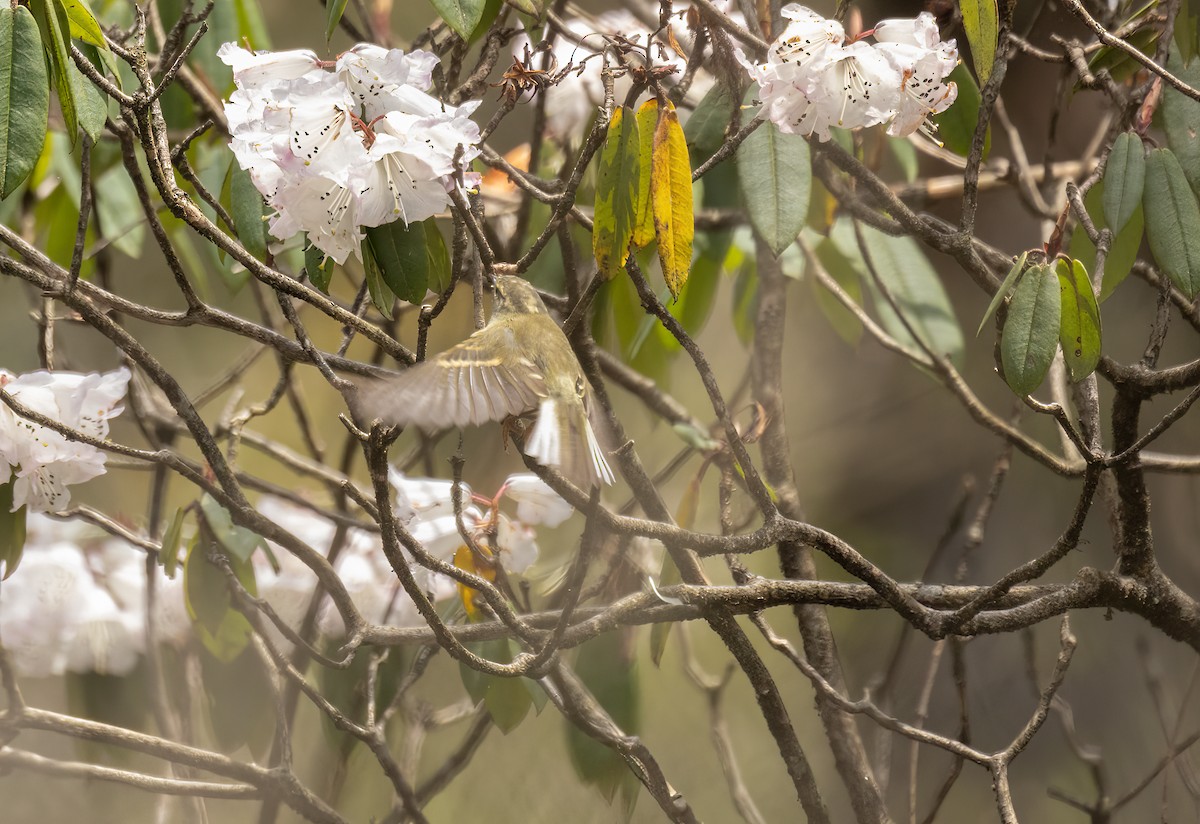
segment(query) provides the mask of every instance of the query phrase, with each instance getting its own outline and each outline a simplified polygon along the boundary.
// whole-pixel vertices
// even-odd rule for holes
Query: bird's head
[[[527,281],[520,277],[511,275],[503,275],[495,277],[495,295],[494,312],[517,314],[549,314],[540,296],[534,287]]]

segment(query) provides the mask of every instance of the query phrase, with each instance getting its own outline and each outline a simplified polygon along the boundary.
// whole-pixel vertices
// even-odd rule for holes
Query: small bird
[[[614,477],[590,423],[591,387],[563,332],[551,317],[533,285],[516,276],[504,275],[495,278],[495,298],[489,323],[462,342],[396,376],[360,386],[353,404],[361,419],[377,418],[390,425],[414,425],[427,432],[511,419],[537,410],[537,419],[524,444],[523,451],[544,466],[555,468],[574,484],[587,492],[602,483],[613,484]]]

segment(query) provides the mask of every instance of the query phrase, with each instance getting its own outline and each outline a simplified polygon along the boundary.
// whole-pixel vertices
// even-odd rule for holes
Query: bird
[[[495,276],[493,310],[487,324],[460,343],[398,374],[360,384],[351,403],[358,417],[395,426],[415,426],[426,432],[511,420],[536,411],[536,421],[524,440],[523,451],[541,465],[555,469],[575,485],[587,492],[601,484],[612,484],[615,479],[591,423],[592,389],[563,331],[550,315],[537,290],[527,281],[515,275]]]

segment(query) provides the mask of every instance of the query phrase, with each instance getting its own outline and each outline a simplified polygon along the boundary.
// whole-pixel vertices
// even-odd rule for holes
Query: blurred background
[[[785,383],[793,463],[809,521],[842,537],[900,581],[920,580],[969,482],[976,505],[1002,444],[970,421],[957,401],[930,379],[865,338],[853,347],[838,336],[817,306],[812,288],[797,269],[790,287]],[[1090,612],[1070,616],[1080,644],[1061,696],[1070,704],[1078,740],[1101,759],[1113,796],[1127,791],[1163,756],[1176,712],[1184,711],[1183,732],[1200,723],[1195,654],[1133,617]],[[563,722],[551,708],[505,735],[492,731],[466,771],[427,808],[431,821],[619,821],[619,809],[577,780],[567,757]],[[677,787],[706,822],[737,820],[710,740],[705,696],[684,675],[679,647],[672,644],[658,670],[649,662],[645,631],[636,634],[643,737]],[[1056,477],[1018,453],[967,579],[986,583],[1051,546],[1070,520],[1080,483]],[[1002,749],[1025,723],[1037,700],[1026,671],[1026,643],[1033,643],[1042,684],[1057,654],[1057,621],[1023,636],[974,638],[965,646],[973,745]],[[1103,101],[1095,94],[1059,95],[1059,70],[1020,56],[1010,66],[1002,97],[1033,161],[1076,159],[1094,137]],[[0,777],[1,821],[160,821],[157,799],[125,788],[17,773]],[[1022,821],[1085,821],[1085,816],[1049,796],[1051,788],[1089,801],[1095,795],[1088,767],[1071,753],[1057,713],[1013,767],[1013,793]],[[769,823],[800,820],[794,792],[744,678],[734,675],[723,704],[746,785]],[[1200,593],[1198,480],[1185,474],[1150,476],[1156,544],[1163,569],[1187,592]],[[192,391],[198,391],[247,350],[247,342],[206,329],[175,329],[131,322],[130,329]],[[981,399],[1001,416],[1015,409],[1014,399],[993,368],[994,330],[970,336],[989,300],[950,259],[930,251],[968,337],[965,376]],[[890,614],[834,611],[830,613],[852,697],[881,678],[901,636],[901,622]],[[804,677],[764,649],[836,822],[852,820]],[[1154,290],[1132,277],[1104,307],[1105,353],[1127,363],[1140,357],[1156,304]],[[978,235],[1010,255],[1042,244],[1045,230],[1006,186],[981,195]],[[728,393],[747,371],[750,352],[734,332],[732,276],[722,277],[714,310],[699,339]],[[1120,821],[1199,820],[1192,765],[1182,760],[1114,819]],[[35,292],[4,281],[0,340],[6,368],[19,373],[37,368]],[[36,705],[74,713],[130,700],[116,684],[98,676],[25,682],[25,698]],[[319,0],[261,0],[274,48],[324,48],[325,10]],[[349,760],[338,807],[353,821],[368,821],[389,809],[389,788],[369,754],[356,750]],[[140,259],[118,256],[111,287],[157,306],[181,307],[157,252],[148,243]],[[144,510],[149,473],[116,470],[77,491],[79,499],[136,523]],[[466,479],[489,495],[521,462],[501,449],[497,426],[465,433]],[[662,467],[684,442],[621,390],[614,389],[626,426],[648,468]],[[948,822],[995,822],[989,777],[968,764],[937,819]],[[319,789],[330,774],[330,734],[302,701],[295,734],[300,775]],[[933,644],[910,636],[900,660],[894,711],[910,720],[922,689]],[[1046,577],[1065,582],[1083,565],[1109,569],[1115,559],[1102,511],[1092,510],[1081,547]],[[73,370],[111,369],[115,356],[85,327],[61,324],[58,356]],[[22,735],[22,745],[56,757],[146,767],[140,758],[51,736]],[[342,400],[310,369],[301,378],[324,442],[340,446]],[[660,383],[702,420],[712,419],[706,396],[686,356],[676,356],[659,375]],[[946,655],[931,694],[928,727],[951,735],[958,727],[958,705]],[[462,293],[433,328],[429,351],[439,351],[470,332],[470,296]],[[391,13],[397,46],[405,47],[435,16],[425,0],[401,0]],[[431,702],[462,694],[457,665],[440,655],[419,690]],[[540,538],[544,565],[560,564],[576,550],[580,516]],[[729,655],[701,624],[687,628],[700,662],[713,675],[723,671]],[[919,815],[951,764],[947,755],[921,751]],[[1200,427],[1186,418],[1163,438],[1156,449],[1190,455],[1200,451]],[[909,744],[893,738],[892,810],[906,809]],[[242,450],[242,467],[286,486],[296,478],[253,450]],[[1047,46],[1049,31],[1082,36],[1082,29],[1064,13],[1047,11],[1031,39]],[[528,122],[519,108],[490,143],[503,152],[527,139]],[[214,801],[206,805],[212,822],[255,821],[255,805]],[[266,394],[278,375],[272,358],[264,357],[246,375],[248,397]],[[301,439],[285,409],[254,425],[297,449]],[[1197,356],[1195,339],[1176,327],[1160,363],[1167,365]],[[256,314],[250,289],[229,296],[214,279],[211,300],[237,314]],[[919,3],[876,3],[861,7],[867,26],[885,16],[914,16]],[[717,531],[715,474],[706,483],[696,529]],[[427,743],[427,764],[437,765],[463,732],[453,726]],[[678,506],[696,459],[662,489],[669,505]],[[1057,450],[1059,441],[1049,422],[1024,414],[1024,425]],[[957,220],[958,201],[952,198],[916,204],[948,220]],[[951,581],[958,553],[952,550],[928,575],[930,581]],[[340,328],[312,323],[317,346],[336,349]],[[762,576],[779,576],[773,551],[746,560]],[[416,343],[416,313],[401,315],[397,335],[407,346]],[[796,640],[790,609],[767,613],[776,630]],[[116,421],[114,440],[142,443],[130,420]],[[455,438],[447,438],[432,467],[445,478]],[[922,156],[921,175],[955,175],[954,168]],[[651,799],[642,797],[632,820],[662,820]],[[1142,420],[1149,423],[1179,399],[1163,398],[1148,407]],[[229,398],[224,394],[200,411],[214,421]],[[878,729],[863,721],[863,736],[872,749],[881,739]],[[327,49],[330,57],[352,44],[340,31]],[[1005,134],[996,129],[992,154],[1008,156]],[[185,504],[194,493],[176,482],[173,503]],[[490,89],[478,123],[495,110],[497,93]],[[837,567],[819,560],[823,576],[847,579]],[[332,288],[350,299],[354,286],[342,278]],[[725,581],[724,566],[709,561],[709,574]],[[628,491],[617,487],[608,502],[621,503]],[[590,2],[592,12],[616,4]]]

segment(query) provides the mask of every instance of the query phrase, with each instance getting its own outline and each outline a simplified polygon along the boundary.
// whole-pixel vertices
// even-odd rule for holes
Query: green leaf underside
[[[749,135],[737,150],[736,157],[739,184],[752,225],[777,257],[790,246],[806,221],[811,187],[811,160],[807,140],[801,135],[783,134],[773,123],[765,122]]]
[[[862,233],[874,270],[893,296],[908,322],[928,348],[961,367],[964,347],[962,331],[941,281],[918,244],[913,238],[891,236],[863,224]],[[907,346],[917,348],[907,328],[881,295],[875,295],[874,304],[881,323],[891,336]]]
[[[639,130],[636,116],[622,106],[614,111],[600,158],[596,189],[593,234],[593,251],[599,270],[604,277],[611,278],[617,275],[625,264],[633,234],[641,175]]]
[[[1174,285],[1192,300],[1200,291],[1200,211],[1195,196],[1189,187],[1179,162],[1170,149],[1156,149],[1149,153],[1146,164],[1145,193],[1143,200],[1146,228],[1151,250],[1155,259],[1167,274]]]
[[[364,242],[362,246],[362,253],[364,268],[364,273],[369,295],[373,304],[380,313],[390,318],[392,314],[395,296],[384,280],[382,272],[373,254],[369,243]]]
[[[1011,291],[1014,285],[1024,270],[1028,254],[1027,252],[1023,252],[1011,268],[990,302],[977,330],[977,338],[986,323],[994,314],[1004,299]]]
[[[383,280],[396,297],[410,303],[420,303],[429,288],[429,256],[427,248],[426,231],[423,224],[406,226],[402,220],[385,225],[365,229],[366,244],[370,246],[372,256],[378,267]]]
[[[49,82],[38,25],[29,10],[23,6],[16,9],[0,8],[0,198],[6,198],[28,177],[42,152],[48,119],[49,97]]]
[[[450,286],[453,274],[450,256],[444,239],[435,219],[431,217],[424,222],[428,255],[429,277],[429,288],[443,294]]]
[[[1056,263],[1056,271],[1059,281],[1061,296],[1061,317],[1059,337],[1065,361],[1073,381],[1078,382],[1094,371],[1099,361],[1101,353],[1101,321],[1099,309],[1088,273],[1078,260],[1067,261],[1060,258]]]
[[[307,238],[304,252],[305,270],[310,281],[319,289],[327,295],[335,266],[334,260],[326,256],[324,252],[313,244],[307,242]]]
[[[971,49],[972,61],[981,84],[986,83],[992,71],[998,39],[999,18],[996,0],[960,0],[963,26]]]
[[[268,240],[265,219],[266,209],[262,196],[255,187],[249,172],[235,164],[231,169],[230,188],[230,209],[238,238],[246,249],[255,257],[261,260],[266,258]]]
[[[1187,96],[1168,85],[1164,87],[1161,106],[1163,127],[1167,138],[1167,144],[1178,160],[1193,191],[1200,192],[1200,102]],[[1193,87],[1200,87],[1200,60],[1185,67],[1179,57],[1173,53],[1168,60],[1167,68],[1179,78]]]
[[[1058,279],[1049,265],[1038,265],[1028,269],[1018,282],[1009,305],[1001,337],[1001,354],[1005,380],[1016,395],[1025,396],[1037,389],[1047,373],[1059,343],[1060,309],[1060,288]]]
[[[1109,155],[1104,176],[1104,193],[1103,202],[1105,221],[1114,234],[1123,229],[1141,203],[1143,193],[1145,173],[1145,155],[1140,136],[1127,132],[1118,136]]]
[[[1140,248],[1144,232],[1144,213],[1140,204],[1124,227],[1112,240],[1103,275],[1099,299],[1102,303],[1129,275]],[[1082,227],[1077,226],[1073,232],[1069,246],[1069,253],[1072,258],[1081,261],[1090,272],[1095,270],[1096,250]],[[1104,183],[1101,179],[1088,192],[1084,200],[1086,210],[1098,230],[1106,227],[1103,212],[1103,199]]]

